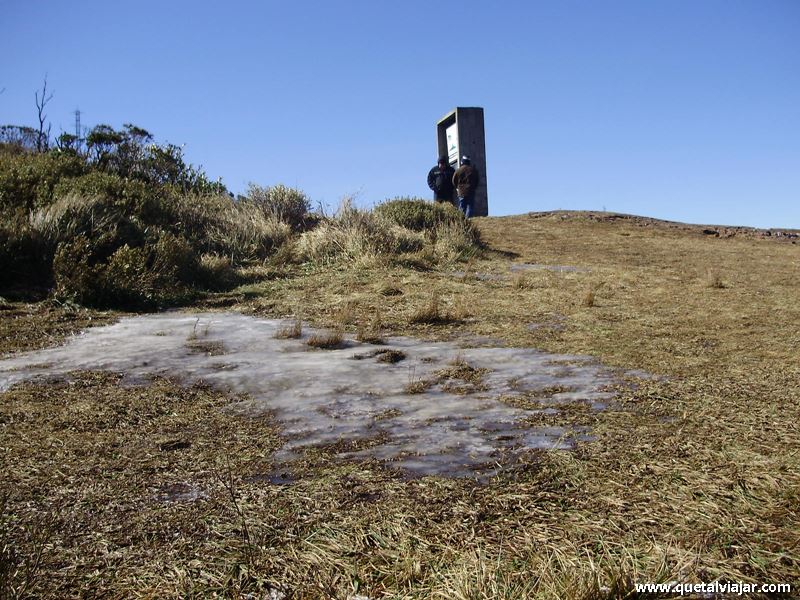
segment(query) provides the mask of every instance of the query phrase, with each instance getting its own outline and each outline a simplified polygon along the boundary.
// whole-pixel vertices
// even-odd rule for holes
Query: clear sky
[[[437,157],[435,122],[455,106],[484,107],[490,215],[557,209],[607,210],[698,223],[800,228],[800,0],[680,0],[505,2],[397,1],[261,2],[0,0],[0,124],[36,124],[34,95],[46,74],[54,95],[47,112],[55,133],[74,130],[74,109],[81,109],[83,125],[134,123],[152,132],[158,141],[185,144],[186,158],[239,194],[250,181],[263,185],[282,183],[302,188],[313,200],[335,206],[342,197],[356,193],[362,206],[400,195],[430,196],[424,180]]]

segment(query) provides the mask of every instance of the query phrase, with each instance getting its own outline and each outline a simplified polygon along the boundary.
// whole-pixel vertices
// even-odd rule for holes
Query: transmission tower
[[[74,111],[75,117],[75,135],[78,141],[81,137],[80,118],[81,112],[78,108]]]

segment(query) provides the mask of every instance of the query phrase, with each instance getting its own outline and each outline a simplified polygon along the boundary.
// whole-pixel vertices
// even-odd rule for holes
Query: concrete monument
[[[488,206],[487,179],[484,122],[484,112],[482,107],[457,107],[437,121],[437,134],[438,156],[446,155],[451,165],[457,169],[461,164],[461,156],[468,155],[480,174],[480,182],[475,195],[474,206],[474,216],[488,216]]]

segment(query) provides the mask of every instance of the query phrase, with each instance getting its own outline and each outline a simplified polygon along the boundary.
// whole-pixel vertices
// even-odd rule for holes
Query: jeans
[[[465,197],[459,196],[458,199],[458,206],[460,210],[464,213],[467,218],[472,218],[474,209],[473,207],[474,201],[474,196],[469,196]]]

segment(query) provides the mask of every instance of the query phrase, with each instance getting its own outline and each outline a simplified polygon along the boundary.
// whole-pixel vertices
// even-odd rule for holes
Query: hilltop
[[[79,372],[69,381],[30,381],[3,392],[0,407],[5,536],[15,550],[3,553],[3,564],[22,567],[10,580],[35,596],[243,594],[254,592],[282,597],[622,598],[636,582],[725,580],[765,583],[800,582],[800,567],[795,550],[800,542],[800,412],[798,350],[800,339],[800,249],[791,230],[759,230],[673,223],[629,215],[560,211],[472,220],[481,244],[474,251],[434,255],[423,247],[404,254],[374,252],[356,259],[252,264],[247,279],[221,291],[206,292],[183,304],[181,311],[232,312],[322,328],[346,337],[399,336],[588,356],[617,375],[613,402],[598,410],[580,402],[536,417],[536,427],[583,427],[590,435],[571,450],[533,450],[489,479],[408,476],[376,460],[341,460],[348,441],[308,450],[285,471],[275,472],[273,460],[285,440],[282,425],[271,417],[244,418],[223,407],[242,399],[215,388],[161,377],[131,389],[116,373]],[[2,313],[2,352],[13,353],[57,344],[71,332],[132,314],[53,303],[6,301]],[[523,401],[528,409],[566,391],[555,387]],[[455,376],[480,383],[480,374],[454,361]],[[408,387],[430,385],[409,373]]]

